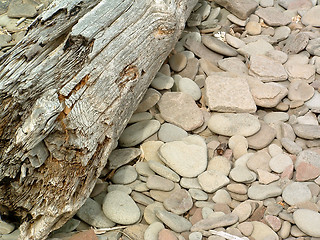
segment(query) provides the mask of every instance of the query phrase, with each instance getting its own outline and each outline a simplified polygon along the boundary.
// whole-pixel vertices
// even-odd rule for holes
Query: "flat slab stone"
[[[273,7],[269,7],[265,8],[261,8],[259,9],[254,13],[264,20],[264,22],[270,26],[283,26],[287,25],[291,22],[291,18],[283,13],[280,9]]]
[[[225,71],[237,74],[248,74],[248,69],[244,62],[238,58],[236,57],[231,57],[223,59],[222,59],[218,61],[218,67]]]
[[[263,55],[267,52],[274,49],[272,45],[266,41],[261,39],[254,42],[249,43],[242,47],[241,47],[237,50],[238,52],[239,53],[244,56],[259,55]]]
[[[288,98],[293,101],[295,100],[297,101],[301,100],[302,101],[306,101],[310,99],[314,94],[314,88],[311,86],[306,82],[302,80],[298,80],[291,82],[288,89]]]
[[[108,169],[116,169],[130,162],[139,156],[140,156],[141,152],[142,151],[138,148],[122,148],[124,149],[119,149],[113,150],[109,156],[108,161]]]
[[[220,5],[224,7],[233,14],[239,18],[244,20],[252,13],[253,13],[258,6],[258,4],[256,1],[252,0],[216,0],[215,2]]]
[[[257,55],[252,55],[250,58],[250,63],[249,74],[253,76],[257,77],[264,82],[278,81],[282,81],[286,80],[288,76],[285,70],[285,69],[281,63],[270,58],[265,56]]]
[[[255,221],[252,222],[253,226],[253,231],[251,235],[255,240],[262,240],[269,239],[278,240],[279,238],[279,236],[267,225],[261,222]]]
[[[192,198],[191,197],[188,191],[184,189],[179,189],[181,190],[178,190],[173,194],[168,197],[163,203],[165,208],[169,211],[176,214],[180,215],[186,212],[192,208],[193,204]]]
[[[207,148],[204,140],[201,136],[193,135],[185,138],[181,141],[175,141],[167,143],[160,147],[159,151],[159,155],[163,162],[167,165],[173,170],[181,176],[186,177],[195,177],[202,173],[206,169],[207,165]]]
[[[245,137],[250,136],[256,133],[260,130],[260,123],[258,119],[254,116],[248,113],[214,113],[209,120],[208,125],[209,129],[213,132],[222,135],[226,136],[241,135]]]
[[[293,218],[298,228],[308,235],[312,237],[320,237],[320,227],[319,229],[320,223],[320,214],[317,212],[307,209],[297,209],[293,214]]]
[[[315,6],[306,12],[303,16],[301,20],[303,24],[307,26],[310,25],[316,27],[320,27],[320,18],[319,20],[320,12],[320,6],[318,5],[319,6]]]
[[[214,170],[207,170],[198,176],[198,179],[199,183],[204,191],[210,193],[212,193],[225,186],[230,182],[229,178],[227,177],[222,173],[218,171]]]
[[[237,222],[238,221],[238,217],[237,215],[233,213],[229,213],[222,216],[216,217],[211,217],[204,219],[201,220],[196,223],[191,227],[191,231],[204,231],[216,228],[222,227],[229,226]]]
[[[205,83],[205,93],[206,103],[211,111],[226,112],[237,112],[241,113],[245,112],[254,113],[256,110],[256,106],[254,101],[250,92],[249,86],[245,77],[238,76],[225,73],[217,73],[210,76],[206,78]]]
[[[288,54],[296,54],[300,52],[304,49],[305,49],[309,41],[309,35],[305,33],[301,32],[299,33],[294,35],[290,35],[285,46],[283,47],[282,51]]]
[[[157,210],[156,212],[156,216],[166,225],[172,230],[178,233],[186,231],[189,231],[192,225],[187,219],[183,217],[167,211],[163,210]]]
[[[223,55],[231,57],[236,56],[238,55],[237,51],[233,48],[226,44],[222,41],[214,37],[207,35],[203,35],[202,38],[202,43],[207,47],[213,51]]]
[[[185,93],[179,92],[166,92],[162,97],[158,103],[158,108],[159,106],[160,113],[164,120],[180,127],[187,131],[191,131],[201,126],[204,122],[203,116],[200,109],[199,109],[194,100],[191,96]]]
[[[256,104],[258,106],[270,108],[277,106],[283,98],[287,95],[288,91],[288,89],[280,84],[275,82],[272,82],[264,83],[260,80],[256,78],[250,77],[251,78],[247,78],[251,93]]]

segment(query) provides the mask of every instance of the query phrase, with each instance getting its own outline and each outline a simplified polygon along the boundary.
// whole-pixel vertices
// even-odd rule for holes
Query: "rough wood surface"
[[[101,171],[105,165],[110,151],[115,147],[119,136],[157,71],[174,46],[183,29],[186,20],[197,1],[193,0],[57,0],[31,25],[25,38],[8,54],[0,57],[0,201],[2,214],[8,211],[22,217],[21,234],[20,239],[45,239],[50,231],[58,228],[74,215],[90,194]]]

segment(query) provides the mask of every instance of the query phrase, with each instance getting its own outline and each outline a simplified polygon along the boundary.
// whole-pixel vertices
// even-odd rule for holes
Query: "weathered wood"
[[[45,239],[49,232],[62,226],[80,207],[90,194],[101,171],[106,164],[109,153],[116,145],[118,138],[154,76],[172,49],[183,29],[186,20],[197,1],[193,0],[57,0],[31,25],[25,38],[13,48],[11,52],[0,59],[0,202],[2,208],[22,217],[21,234],[20,239]]]

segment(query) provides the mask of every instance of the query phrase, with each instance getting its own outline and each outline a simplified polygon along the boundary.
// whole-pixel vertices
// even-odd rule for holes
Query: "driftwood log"
[[[198,0],[57,0],[33,22],[23,40],[14,47],[11,52],[0,58],[0,196],[1,214],[13,214],[21,217],[22,221],[20,239],[45,239],[51,231],[60,227],[73,216],[89,196],[101,171],[106,164],[108,156],[117,143],[119,137],[150,83],[163,62],[173,48],[183,29],[186,20]]]

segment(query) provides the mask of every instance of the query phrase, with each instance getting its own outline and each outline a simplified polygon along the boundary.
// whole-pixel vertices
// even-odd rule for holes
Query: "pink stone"
[[[286,167],[284,171],[283,171],[281,175],[281,179],[285,179],[284,178],[288,179],[292,179],[293,173],[293,165],[289,165],[291,166]]]
[[[317,167],[309,163],[305,162],[301,162],[296,168],[296,180],[299,181],[306,181],[317,178],[320,174],[320,169]]]
[[[194,213],[190,218],[191,219],[189,219],[193,226],[196,222],[197,222],[203,219],[202,212],[202,208],[197,208]]]
[[[279,230],[280,230],[282,224],[280,219],[278,217],[271,215],[266,215],[265,218],[266,223],[276,232]]]
[[[178,240],[178,239],[172,231],[167,229],[163,229],[159,232],[158,239],[159,240]]]
[[[279,178],[279,176],[275,174],[274,174],[262,169],[257,169],[258,174],[259,178],[259,182],[263,184],[268,184],[272,182],[277,181]]]

